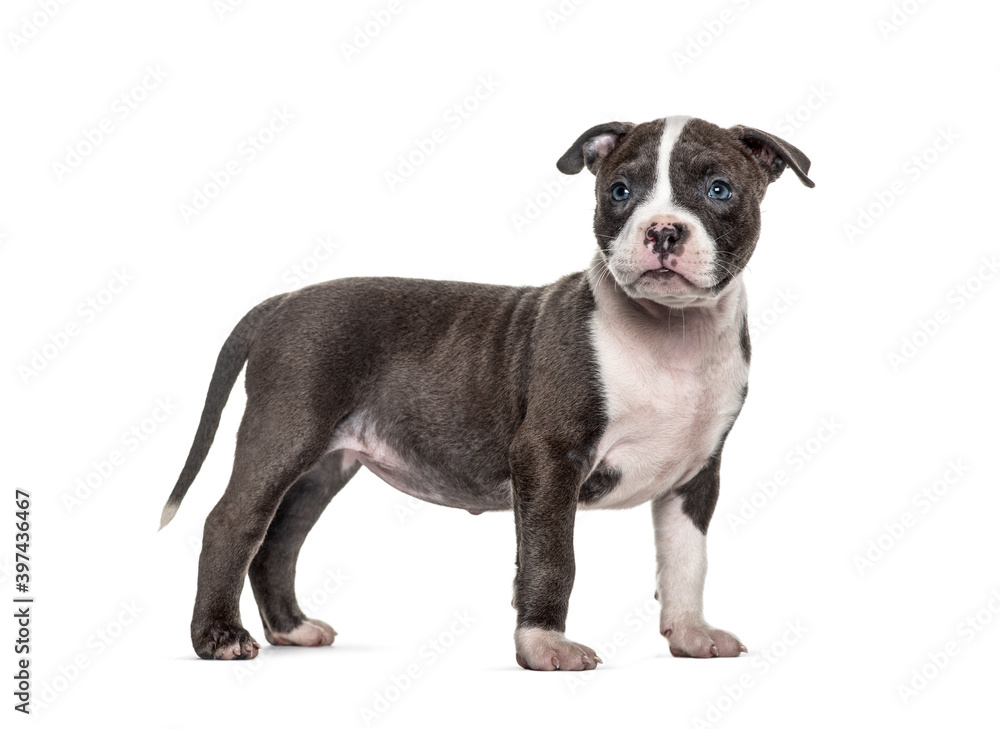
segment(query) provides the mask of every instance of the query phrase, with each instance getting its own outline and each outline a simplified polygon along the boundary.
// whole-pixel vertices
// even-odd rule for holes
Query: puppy
[[[746,649],[735,636],[706,623],[701,602],[706,572],[706,532],[718,498],[721,448],[746,397],[750,351],[743,273],[760,233],[760,200],[787,166],[810,188],[809,161],[795,146],[748,126],[724,128],[691,117],[673,117],[640,124],[613,122],[591,128],[579,137],[556,164],[562,173],[577,174],[586,166],[596,177],[595,254],[591,268],[538,288],[391,278],[350,278],[323,283],[266,300],[241,319],[221,350],[193,446],[162,516],[161,528],[170,521],[208,453],[229,393],[245,363],[247,406],[239,429],[233,472],[225,493],[206,520],[191,633],[194,649],[203,659],[255,658],[260,646],[240,624],[239,597],[248,572],[268,642],[281,645],[330,645],[336,633],[326,623],[302,614],[293,585],[298,550],[322,511],[362,465],[399,490],[426,501],[476,512],[513,509],[516,528],[516,662],[532,670],[592,670],[601,661],[593,650],[563,636],[574,572],[573,532],[576,509],[625,508],[650,502],[655,526],[660,627],[674,656],[737,656]]]

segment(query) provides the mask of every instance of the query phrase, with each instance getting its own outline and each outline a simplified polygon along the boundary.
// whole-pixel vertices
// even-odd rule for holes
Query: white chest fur
[[[625,508],[640,504],[692,478],[712,455],[741,406],[749,371],[739,343],[747,299],[741,277],[737,277],[712,305],[668,313],[647,310],[604,286],[595,291],[597,306],[592,321],[592,336],[599,364],[609,422],[597,448],[595,464],[613,467],[621,473],[617,487],[588,506],[592,508]]]

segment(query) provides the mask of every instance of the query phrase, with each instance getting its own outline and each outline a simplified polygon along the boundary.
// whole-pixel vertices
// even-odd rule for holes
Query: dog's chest
[[[661,332],[597,312],[593,322],[593,337],[604,395],[608,424],[598,443],[595,463],[599,468],[618,475],[614,488],[584,506],[599,508],[625,508],[640,504],[690,479],[699,471],[718,446],[740,410],[746,391],[748,368],[739,343],[739,331],[734,322],[692,317],[692,322],[670,322]]]

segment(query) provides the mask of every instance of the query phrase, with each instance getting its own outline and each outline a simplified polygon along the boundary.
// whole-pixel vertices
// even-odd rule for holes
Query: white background
[[[997,7],[973,2],[694,2],[476,3],[400,0],[399,12],[369,40],[356,34],[388,3],[246,2],[223,14],[211,0],[164,3],[99,2],[58,4],[15,0],[1,11],[0,286],[3,313],[3,440],[7,470],[0,558],[4,601],[13,596],[14,488],[32,492],[32,670],[37,722],[51,727],[91,719],[112,726],[337,725],[399,727],[602,725],[717,726],[943,726],[994,714],[1000,640],[997,431],[997,278],[981,263],[1000,252],[995,233]],[[710,532],[706,617],[738,635],[751,651],[737,660],[672,659],[657,631],[649,509],[582,513],[577,520],[577,575],[567,634],[600,650],[606,663],[588,676],[523,672],[514,662],[510,597],[514,552],[513,517],[419,506],[364,471],[335,500],[305,545],[298,571],[299,599],[340,632],[333,649],[277,649],[266,644],[249,588],[243,593],[243,622],[264,647],[254,663],[205,662],[194,657],[188,636],[201,528],[228,477],[244,395],[237,384],[212,452],[172,525],[158,534],[159,514],[189,449],[219,346],[244,311],[276,291],[347,275],[393,275],[541,285],[587,265],[593,252],[591,175],[562,178],[553,163],[585,128],[610,120],[644,121],[676,113],[762,128],[789,139],[812,159],[813,191],[788,172],[767,194],[761,241],[746,277],[756,328],[749,400],[726,445],[721,499]],[[185,221],[182,209],[233,159],[242,169],[200,213]],[[238,151],[278,109],[295,117],[252,161]],[[12,715],[15,622],[6,617],[2,630],[3,713]],[[385,178],[437,128],[445,139],[392,190]],[[399,691],[392,681],[414,663],[421,675]],[[112,126],[90,150],[84,142],[105,118]],[[460,634],[452,632],[456,610],[475,622]],[[104,290],[117,273],[130,282],[116,294]],[[346,58],[345,43],[366,43]]]

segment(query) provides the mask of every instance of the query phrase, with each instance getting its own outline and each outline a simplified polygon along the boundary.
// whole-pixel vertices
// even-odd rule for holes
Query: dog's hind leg
[[[321,646],[332,644],[336,633],[328,624],[314,618],[308,618],[300,608],[296,599],[294,586],[297,560],[305,538],[332,499],[359,469],[357,461],[342,462],[342,452],[334,451],[326,455],[310,470],[298,478],[285,495],[261,545],[249,568],[250,583],[261,614],[266,640],[275,645]]]
[[[192,643],[199,657],[211,659],[244,659],[256,657],[259,646],[241,625],[239,601],[249,566],[259,549],[285,495],[300,476],[310,469],[324,456],[336,419],[328,408],[316,404],[314,393],[287,387],[280,393],[250,385],[255,374],[248,372],[248,393],[257,390],[260,394],[248,396],[247,408],[239,429],[233,472],[225,493],[206,520],[198,574],[198,587],[191,627]]]

